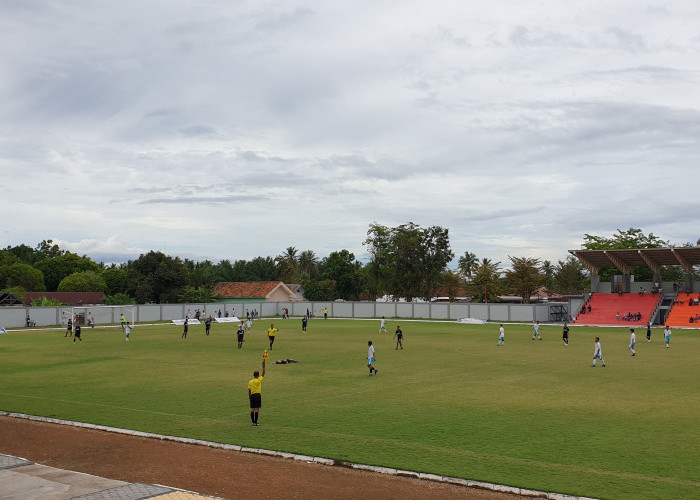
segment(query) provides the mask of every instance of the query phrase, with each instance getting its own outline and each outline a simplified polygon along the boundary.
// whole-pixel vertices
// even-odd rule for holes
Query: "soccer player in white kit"
[[[596,367],[596,359],[600,359],[602,363],[603,368],[604,367],[606,366],[604,360],[602,356],[601,343],[600,345],[599,337],[595,337],[595,347],[592,367]]]
[[[503,324],[500,324],[499,327],[499,337],[498,341],[497,346],[506,344],[505,343],[504,332]]]
[[[383,316],[381,320],[380,328],[378,332],[380,335],[384,330],[384,333],[388,334],[388,331],[385,325],[385,317]]]
[[[539,321],[536,321],[533,327],[534,335],[533,333],[532,341],[533,339],[534,341],[536,336],[539,340],[543,340],[542,339],[539,334],[539,330],[540,324],[539,326]]]
[[[373,344],[372,346],[372,341],[368,341],[368,346],[367,365],[369,369],[369,376],[372,376],[377,373],[377,369],[373,366],[375,359],[375,350]]]
[[[632,353],[632,356],[636,356],[635,348],[636,342],[636,338],[633,327],[630,330],[630,342],[628,348]]]
[[[667,325],[665,326],[664,335],[667,349],[668,348],[671,346],[669,346],[671,338],[672,331],[669,325]]]

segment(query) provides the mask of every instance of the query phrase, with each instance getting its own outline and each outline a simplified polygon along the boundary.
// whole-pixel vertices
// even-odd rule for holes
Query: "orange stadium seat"
[[[644,326],[649,322],[654,311],[661,298],[660,294],[649,294],[641,295],[634,293],[619,294],[605,293],[597,293],[592,295],[587,304],[591,306],[591,311],[581,315],[579,310],[574,322],[580,325],[605,325]],[[641,319],[636,321],[626,321],[622,319],[629,313],[641,313]],[[616,319],[619,312],[620,319]],[[696,310],[700,313],[700,307]]]
[[[683,327],[700,328],[700,319],[696,321],[691,322],[690,319],[700,315],[700,305],[693,305],[696,299],[700,302],[700,294],[694,293],[679,293],[677,297],[677,301],[670,310],[665,323],[673,327]]]

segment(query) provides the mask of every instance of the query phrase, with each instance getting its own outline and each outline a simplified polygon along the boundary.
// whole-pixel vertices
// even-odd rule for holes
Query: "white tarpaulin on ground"
[[[188,319],[188,324],[191,325],[198,325],[202,323],[198,319],[194,319]],[[181,326],[185,324],[185,319],[175,319],[171,321],[175,324]]]
[[[223,317],[219,318],[219,317],[214,318],[217,323],[238,323],[241,321],[238,317],[234,316],[230,317]]]
[[[462,318],[457,320],[457,323],[468,324],[485,324],[487,321],[485,319],[471,318]]]

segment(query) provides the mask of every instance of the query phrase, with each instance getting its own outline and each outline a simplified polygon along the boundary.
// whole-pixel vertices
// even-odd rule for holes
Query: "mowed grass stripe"
[[[11,334],[0,339],[4,357],[0,371],[1,409],[146,431],[307,454],[568,493],[617,498],[697,496],[700,434],[693,420],[700,409],[693,387],[698,375],[699,340],[692,332],[674,332],[671,350],[664,347],[660,330],[655,330],[654,343],[638,342],[638,356],[632,359],[626,349],[629,334],[624,329],[572,328],[570,347],[563,346],[560,327],[545,326],[540,330],[545,341],[531,341],[530,325],[506,325],[506,347],[496,347],[498,325],[464,325],[399,321],[405,333],[404,351],[395,351],[391,335],[377,335],[378,322],[311,320],[309,334],[301,335],[299,320],[274,321],[281,330],[270,358],[294,357],[300,364],[270,366],[264,389],[261,429],[248,428],[246,385],[268,342],[263,331],[270,323],[257,321],[242,350],[236,350],[234,328],[215,325],[209,338],[193,326],[187,340],[180,339],[181,329],[171,325],[136,328],[127,344],[119,330],[84,330],[84,344],[76,344],[56,332]],[[367,378],[365,360],[367,339],[376,341],[378,376]],[[590,368],[594,337],[600,335],[608,368]],[[391,333],[398,321],[388,321]],[[46,399],[17,398],[12,394]]]

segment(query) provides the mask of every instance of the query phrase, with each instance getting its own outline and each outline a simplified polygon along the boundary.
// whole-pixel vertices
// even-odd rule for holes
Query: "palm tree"
[[[314,250],[306,250],[301,252],[298,259],[298,272],[307,275],[310,277],[317,271],[319,261],[315,254]]]
[[[470,284],[470,290],[474,298],[480,302],[499,294],[502,288],[502,273],[499,268],[500,262],[493,263],[489,258],[483,258],[481,262],[476,264],[472,272],[472,278]]]
[[[297,259],[297,254],[298,250],[294,247],[290,246],[281,254],[276,257],[275,261],[279,262],[284,261],[297,262],[298,258]]]
[[[464,255],[459,258],[458,263],[458,267],[460,271],[467,280],[471,277],[475,267],[478,263],[478,261],[475,254],[465,251]]]
[[[247,280],[252,281],[273,281],[278,279],[278,275],[274,260],[270,257],[256,257],[247,263],[246,270]]]

